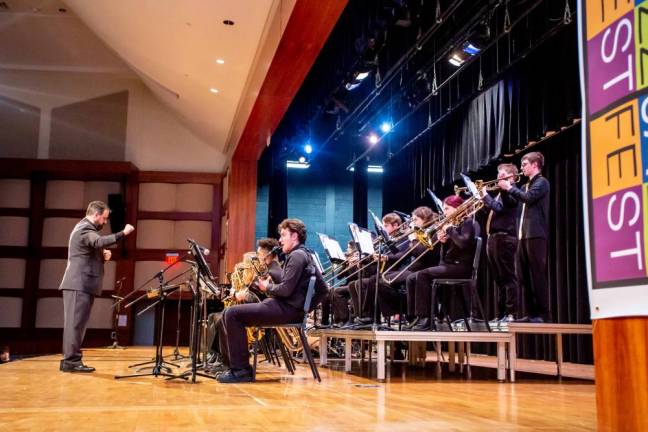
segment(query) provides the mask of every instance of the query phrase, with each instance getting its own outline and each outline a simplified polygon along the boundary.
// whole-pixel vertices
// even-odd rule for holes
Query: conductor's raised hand
[[[126,224],[126,225],[123,230],[124,235],[128,235],[134,231],[136,229],[130,224]]]

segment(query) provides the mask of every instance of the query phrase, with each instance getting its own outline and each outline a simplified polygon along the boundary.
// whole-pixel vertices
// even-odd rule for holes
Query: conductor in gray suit
[[[110,260],[111,252],[104,248],[113,244],[134,231],[134,227],[128,223],[121,232],[103,236],[98,233],[108,220],[110,211],[107,205],[100,201],[94,201],[88,204],[85,218],[78,222],[70,235],[67,266],[59,289],[63,291],[64,315],[63,350],[63,359],[60,364],[60,370],[64,372],[92,372],[96,369],[82,364],[81,347],[95,297],[101,294],[104,269],[104,262]]]

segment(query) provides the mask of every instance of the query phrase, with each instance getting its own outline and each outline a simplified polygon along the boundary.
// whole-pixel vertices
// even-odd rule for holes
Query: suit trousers
[[[547,241],[543,238],[520,239],[518,246],[518,272],[520,280],[524,287],[524,300],[526,307],[526,313],[531,317],[540,317],[547,321],[551,321],[550,297],[547,279]]]
[[[82,363],[82,356],[81,347],[86,331],[92,306],[94,302],[94,296],[83,291],[71,290],[63,290],[64,319],[63,340],[63,359],[61,363],[64,366],[73,367]]]
[[[498,318],[508,314],[517,315],[518,302],[518,283],[515,268],[516,252],[518,244],[518,240],[516,236],[503,233],[490,234],[487,241],[487,256],[490,270],[496,285],[497,293]]]
[[[232,306],[224,312],[223,318],[225,338],[227,342],[226,346],[222,353],[228,359],[230,368],[241,369],[249,368],[249,352],[246,327],[250,327],[294,323],[300,323],[304,317],[304,312],[276,298],[268,298],[259,303],[245,304]]]

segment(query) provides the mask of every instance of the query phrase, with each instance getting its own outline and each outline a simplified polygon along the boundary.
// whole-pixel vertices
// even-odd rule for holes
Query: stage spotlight
[[[306,163],[306,158],[304,156],[300,156],[298,160],[299,162],[299,163],[303,164]]]
[[[381,125],[381,131],[385,133],[389,133],[392,129],[392,125],[391,122],[383,122]]]
[[[454,52],[452,55],[448,60],[450,64],[457,67],[461,66],[465,61],[465,55],[461,52]]]
[[[355,80],[357,81],[361,81],[368,77],[370,73],[371,72],[365,71],[367,72],[357,72],[355,76]]]
[[[361,83],[362,82],[356,81],[350,81],[352,82],[347,82],[345,85],[345,89],[349,91],[353,90],[358,87]]]
[[[292,161],[288,160],[287,162],[286,160],[286,166],[287,168],[296,169],[306,169],[310,167],[310,163],[301,163],[297,161]]]
[[[304,150],[306,154],[311,154],[313,150],[313,149],[311,144],[307,144],[304,146]]]
[[[463,46],[463,52],[471,56],[474,56],[478,54],[481,50],[478,46],[474,44],[469,41],[466,41]]]
[[[375,134],[373,133],[368,136],[368,140],[370,144],[374,145],[379,142],[379,137]]]

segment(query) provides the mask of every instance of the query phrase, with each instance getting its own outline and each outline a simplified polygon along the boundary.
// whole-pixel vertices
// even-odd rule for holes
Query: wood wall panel
[[[254,240],[256,211],[257,161],[234,159],[231,164],[228,179],[230,198],[228,211],[229,215],[227,234],[226,261],[226,268],[228,272],[233,271],[234,265],[242,259],[244,253],[254,249]]]
[[[600,432],[625,431],[648,431],[648,318],[634,317],[632,318],[622,318],[593,320],[593,340],[598,424]]]

